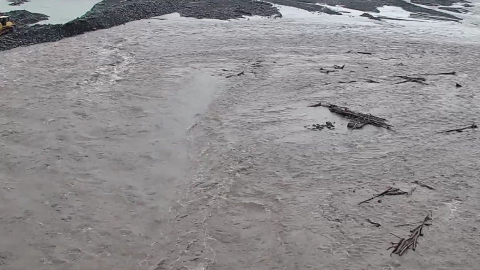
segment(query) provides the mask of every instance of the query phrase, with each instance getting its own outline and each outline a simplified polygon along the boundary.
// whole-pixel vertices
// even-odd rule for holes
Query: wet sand
[[[403,21],[394,24],[358,19],[343,23],[321,14],[317,20],[292,18],[281,20],[220,21],[210,20],[145,20],[52,43],[0,52],[0,57],[16,59],[10,67],[0,66],[1,159],[0,166],[0,266],[1,270],[44,269],[320,269],[475,269],[479,262],[478,214],[480,209],[478,175],[478,131],[436,136],[433,132],[479,121],[478,64],[480,57],[477,30],[437,22],[422,26]],[[347,122],[320,108],[306,107],[320,99],[390,119],[395,132],[369,127],[352,133],[343,127]],[[426,229],[417,250],[402,257],[390,256],[386,249],[395,238],[388,233],[405,236],[411,228],[394,226],[419,221],[431,211],[434,224]],[[418,187],[411,197],[388,197],[360,206],[356,204],[391,185],[408,191],[416,180],[432,185],[435,190]],[[458,76],[426,76],[428,85],[409,83],[400,85],[394,76],[456,71]],[[328,121],[336,122],[337,130],[310,131],[303,126]],[[343,71],[325,75],[318,69],[346,64]],[[377,228],[366,222],[367,217],[383,225]],[[373,55],[350,53],[365,50]],[[367,83],[368,78],[380,83]]]

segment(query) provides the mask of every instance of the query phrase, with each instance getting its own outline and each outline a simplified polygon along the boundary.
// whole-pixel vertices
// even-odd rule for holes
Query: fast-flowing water
[[[0,164],[0,261],[2,269],[405,269],[476,269],[479,262],[479,131],[446,134],[435,133],[442,130],[466,126],[479,121],[480,105],[478,64],[480,60],[479,30],[451,23],[374,22],[363,18],[344,22],[341,17],[321,15],[316,19],[247,20],[226,22],[210,20],[145,20],[52,43],[0,52],[0,58],[16,60],[0,66],[1,159]],[[370,126],[354,131],[346,130],[347,121],[322,108],[306,107],[318,101],[326,101],[389,119],[395,130],[386,130]],[[425,229],[416,251],[399,257],[386,250],[397,238],[389,233],[404,237],[430,212],[433,218],[432,225]],[[411,196],[387,196],[359,206],[359,202],[391,186],[407,191],[417,187]],[[336,130],[310,131],[305,125],[335,121]],[[401,83],[401,75],[425,77],[425,83]],[[344,69],[325,74],[319,68],[333,70],[334,65],[345,65]],[[430,185],[434,190],[415,185],[414,180]],[[456,75],[422,75],[455,71]],[[368,223],[366,219],[379,223],[380,228]]]

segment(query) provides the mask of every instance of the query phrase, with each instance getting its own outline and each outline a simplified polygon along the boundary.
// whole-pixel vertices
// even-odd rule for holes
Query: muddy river
[[[49,269],[120,269],[131,270],[192,269],[476,269],[480,263],[480,230],[479,131],[469,129],[461,133],[439,134],[435,132],[479,122],[480,106],[479,84],[480,36],[478,29],[447,22],[378,22],[362,18],[349,20],[323,15],[301,19],[292,15],[282,19],[257,19],[229,21],[197,20],[176,18],[144,20],[55,42],[1,52],[1,59],[15,59],[0,67],[0,270]],[[345,128],[348,121],[330,113],[327,109],[307,107],[322,100],[389,119],[393,131],[369,126],[355,132]],[[417,248],[400,257],[386,250],[397,237],[404,237],[430,213],[433,225],[426,227]],[[359,202],[392,186],[407,191],[416,188],[411,196],[386,196],[358,206]],[[335,130],[310,131],[305,126],[328,121],[335,122]],[[404,75],[425,77],[425,83],[400,83]],[[345,65],[344,69],[325,74],[319,68],[333,69],[333,65]],[[455,71],[457,75],[427,75]],[[419,186],[414,181],[430,185],[434,190]],[[365,220],[380,223],[379,228]]]

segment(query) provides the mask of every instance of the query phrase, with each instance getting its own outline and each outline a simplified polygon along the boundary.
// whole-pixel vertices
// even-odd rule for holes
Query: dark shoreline
[[[35,17],[39,21],[45,19],[43,14],[32,15],[27,12],[25,17],[33,17],[28,21],[18,20],[19,16],[25,15],[25,11],[16,11],[7,13],[18,23],[18,29],[13,33],[0,37],[0,51],[8,50],[13,48],[47,42],[54,42],[66,38],[92,31],[109,28],[129,22],[177,12],[186,17],[217,19],[223,20],[240,18],[255,15],[268,17],[272,16],[281,17],[280,13],[272,4],[253,0],[200,0],[195,2],[188,0],[132,0],[128,1],[112,0],[105,0],[95,5],[91,10],[84,15],[65,24],[28,26],[27,24],[35,23]],[[416,3],[434,6],[438,5],[449,6],[457,2],[468,3],[467,1],[445,0],[414,0],[410,3],[400,0],[372,0],[367,2],[359,0],[268,0],[272,3],[300,8],[308,11],[339,15],[341,14],[327,7],[316,5],[322,3],[333,6],[339,5],[352,9],[368,12],[380,12],[377,8],[386,5],[397,6],[418,16],[425,18],[440,20],[460,21],[462,19],[450,14],[412,4]]]

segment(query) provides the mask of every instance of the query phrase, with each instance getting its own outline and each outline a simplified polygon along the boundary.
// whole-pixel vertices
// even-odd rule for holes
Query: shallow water
[[[83,15],[87,12],[97,3],[102,0],[32,0],[21,5],[17,6],[9,6],[10,3],[5,0],[0,0],[0,12],[6,12],[14,10],[26,10],[31,12],[44,14],[50,16],[49,20],[38,22],[41,24],[60,24],[65,23]]]
[[[376,22],[358,17],[344,22],[340,16],[321,15],[307,19],[213,21],[176,19],[168,20],[145,20],[52,43],[0,52],[1,57],[16,59],[8,69],[1,65],[0,76],[2,179],[0,193],[0,255],[8,270],[27,269],[466,269],[475,269],[479,262],[479,163],[478,130],[446,135],[434,132],[479,122],[480,105],[479,86],[480,35],[478,30],[452,23]],[[371,127],[353,132],[345,128],[346,121],[321,108],[306,107],[321,100],[389,119],[396,129],[392,131]],[[394,226],[421,221],[431,211],[434,224],[424,231],[417,250],[402,257],[390,256],[386,249],[395,238],[388,233],[405,236],[411,228]],[[418,187],[411,197],[393,196],[359,206],[359,202],[392,186],[408,191],[416,180],[432,185],[435,190]],[[411,83],[399,84],[396,75],[409,75],[456,71],[457,76],[426,76],[428,85]],[[310,131],[303,126],[328,121],[336,122],[337,130]],[[326,75],[318,71],[331,66],[344,64],[346,69]],[[383,225],[376,228],[366,222],[366,217]]]

